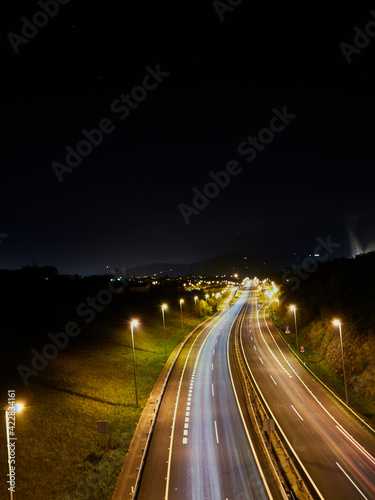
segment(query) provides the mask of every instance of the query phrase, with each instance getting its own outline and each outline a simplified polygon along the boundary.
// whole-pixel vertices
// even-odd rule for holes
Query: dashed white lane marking
[[[253,348],[254,346],[254,350],[256,350],[256,347],[254,343]]]
[[[264,364],[262,358],[260,356],[259,359],[260,360],[262,364]]]
[[[291,407],[300,419],[303,421],[303,419],[299,413],[298,412],[292,404]]]
[[[214,421],[215,427],[216,439],[218,444],[219,444],[219,440],[218,436],[217,425],[216,421]]]
[[[212,396],[214,396],[214,387],[212,383]]]
[[[289,378],[293,378],[292,377],[288,371],[286,370],[288,369],[285,369],[281,362],[275,357],[276,360],[279,365],[289,377]]]
[[[188,441],[188,437],[187,439],[188,433],[190,416],[191,404],[194,381],[197,364],[197,360],[196,360],[192,373],[189,388],[188,395],[186,403],[185,420],[184,426],[182,443],[187,445]]]
[[[273,377],[272,376],[271,374],[270,377],[272,381],[273,381],[276,386],[277,384]]]

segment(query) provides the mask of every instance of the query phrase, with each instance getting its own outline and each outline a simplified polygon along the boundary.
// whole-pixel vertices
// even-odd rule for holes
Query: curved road
[[[245,427],[232,385],[227,353],[229,333],[234,320],[245,303],[249,292],[245,290],[231,308],[226,308],[217,320],[204,329],[189,347],[189,351],[186,355],[178,387],[174,394],[175,411],[171,421],[168,413],[156,424],[169,429],[169,454],[166,460],[164,455],[165,441],[163,446],[158,446],[158,432],[153,436],[149,453],[152,461],[147,460],[137,499],[164,498],[168,500],[266,500],[280,497],[275,484],[268,486],[263,471],[265,467],[262,456],[260,464],[254,451],[251,439]],[[160,494],[161,477],[164,481],[164,491]],[[161,404],[170,405],[168,399]]]
[[[242,324],[241,335],[242,347],[250,369],[275,419],[283,431],[284,435],[297,454],[306,472],[316,487],[316,496],[328,500],[333,499],[368,500],[375,499],[375,438],[365,430],[344,409],[307,371],[293,356],[265,314],[265,307],[258,308],[255,292],[251,291],[248,302],[248,309]]]

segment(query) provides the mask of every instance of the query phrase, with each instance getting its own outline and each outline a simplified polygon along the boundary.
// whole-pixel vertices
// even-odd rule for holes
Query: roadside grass
[[[205,318],[195,318],[194,305],[187,304],[183,310],[183,331],[178,303],[165,312],[166,345],[160,309],[151,302],[143,308],[141,299],[136,303],[125,304],[121,297],[117,298],[89,325],[82,326],[82,332],[36,376],[31,376],[26,387],[19,376],[1,383],[1,392],[5,405],[8,389],[16,389],[16,398],[26,406],[16,417],[16,493],[13,498],[40,500],[45,498],[69,500],[87,498],[95,500],[110,500],[115,484],[142,410],[155,383],[169,355],[182,338]],[[6,457],[6,447],[3,448],[0,464],[0,498],[8,499],[6,480],[8,471]],[[131,333],[129,320],[137,318],[140,324],[134,328],[136,373],[139,407],[135,406],[135,390]],[[97,420],[109,420],[109,439],[107,452],[103,436],[100,449],[97,428]],[[6,443],[5,425],[0,425],[0,441]]]
[[[298,335],[298,345],[304,347],[304,352],[298,354],[301,360],[326,386],[330,388],[335,395],[345,402],[345,386],[343,381],[336,375],[332,366],[325,362],[325,358],[310,348],[304,336]],[[355,392],[348,385],[348,401],[351,408],[373,428],[375,428],[375,410],[374,405],[359,394]],[[274,324],[277,328],[281,336],[288,345],[296,352],[297,347],[295,334],[291,333],[285,334],[285,326],[278,317],[277,319],[271,316]],[[364,428],[368,429],[365,425]]]

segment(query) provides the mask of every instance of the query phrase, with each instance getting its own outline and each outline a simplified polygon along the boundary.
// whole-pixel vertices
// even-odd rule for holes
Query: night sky
[[[292,253],[304,249],[315,249],[317,238],[330,236],[350,255],[355,239],[359,250],[366,250],[374,239],[375,69],[375,5],[368,3],[305,4],[288,6],[233,0],[229,3],[205,1],[184,3],[94,2],[71,0],[60,4],[41,2],[13,1],[1,19],[2,148],[1,157],[0,268],[13,269],[35,264],[56,266],[60,273],[94,274],[106,272],[106,267],[123,268],[154,262],[187,263],[232,252]],[[82,159],[70,157],[77,165],[66,165],[67,146],[75,150],[88,132],[101,126],[106,132],[90,136],[98,145],[81,144]],[[207,188],[213,173],[225,170],[229,163],[234,169],[227,187]],[[201,210],[193,206],[194,189],[203,192],[206,187],[212,196]],[[25,18],[44,26],[37,28],[23,28]],[[181,214],[181,203],[194,209],[188,217]],[[249,153],[248,136],[254,137],[258,146]],[[58,176],[52,164],[69,167]],[[44,3],[53,15],[41,14]],[[355,28],[366,30],[370,35],[359,35]],[[290,115],[283,124],[278,114]],[[271,122],[279,131],[268,133]]]

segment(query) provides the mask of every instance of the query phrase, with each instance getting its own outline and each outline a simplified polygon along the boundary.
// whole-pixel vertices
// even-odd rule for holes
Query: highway
[[[278,334],[266,314],[267,307],[257,305],[257,291],[250,291],[247,310],[242,322],[240,337],[242,348],[247,360],[248,365],[273,417],[281,429],[285,439],[296,453],[306,476],[310,478],[315,488],[314,497],[329,500],[367,500],[375,499],[375,439],[322,387],[295,358]]]
[[[265,476],[267,467],[262,456],[257,458],[251,438],[244,425],[243,417],[237,403],[231,380],[231,371],[228,364],[228,340],[231,327],[236,317],[247,299],[249,290],[243,292],[240,298],[229,308],[228,305],[218,318],[207,327],[187,346],[176,369],[179,378],[172,377],[163,400],[139,490],[138,499],[163,498],[167,500],[252,500],[280,499],[275,483],[268,485]],[[259,449],[259,442],[254,444]]]

